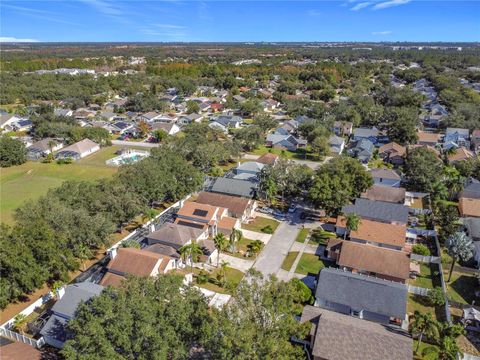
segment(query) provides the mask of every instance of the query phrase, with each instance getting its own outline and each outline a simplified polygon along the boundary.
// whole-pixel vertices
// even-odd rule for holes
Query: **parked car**
[[[257,208],[257,211],[261,213],[268,214],[273,214],[274,212],[274,210],[268,207],[260,207],[262,208]]]
[[[297,204],[291,204],[288,210],[289,213],[293,213],[297,210],[298,206]]]

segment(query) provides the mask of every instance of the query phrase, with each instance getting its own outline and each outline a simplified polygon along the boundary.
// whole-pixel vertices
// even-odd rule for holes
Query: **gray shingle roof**
[[[406,285],[377,278],[332,268],[325,268],[320,273],[318,284],[316,291],[316,298],[331,302],[348,306],[352,309],[357,310],[364,310],[383,315],[397,318],[404,319],[406,314],[407,289]]]
[[[171,223],[167,223],[163,225],[157,230],[151,233],[146,236],[149,244],[155,244],[158,240],[164,243],[168,243],[173,245],[182,246],[186,245],[190,241],[198,239],[203,232],[203,230],[192,228],[194,227],[185,226]]]
[[[372,220],[384,222],[395,222],[405,224],[408,222],[408,207],[401,204],[397,204],[381,201],[374,201],[361,198],[357,198],[354,205],[347,205],[342,208],[343,214],[357,213],[360,217]]]
[[[207,178],[205,185],[205,190],[207,191],[229,195],[235,196],[239,196],[248,198],[252,198],[256,196],[258,185],[257,183],[252,181],[246,180],[233,179],[225,178]]]
[[[68,285],[65,290],[65,293],[61,299],[56,302],[52,309],[53,312],[65,315],[67,317],[73,317],[75,313],[77,307],[81,301],[87,301],[93,297],[98,295],[103,291],[103,286],[88,282],[76,283],[78,284]]]

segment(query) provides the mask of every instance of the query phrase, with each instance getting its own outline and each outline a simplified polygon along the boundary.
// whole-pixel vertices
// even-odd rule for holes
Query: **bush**
[[[61,158],[57,160],[57,164],[61,164],[59,165],[65,164],[69,164],[73,163],[73,159],[71,158]]]
[[[416,244],[412,247],[412,251],[415,255],[416,254],[424,256],[429,256],[431,255],[430,251],[427,246],[426,246],[422,244]]]
[[[440,287],[436,287],[428,292],[427,296],[427,300],[430,305],[435,306],[443,306],[445,303],[445,298],[442,290]]]
[[[274,232],[272,227],[269,225],[268,225],[261,229],[262,232],[268,234],[273,234],[273,232]]]
[[[204,271],[202,269],[197,276],[197,280],[196,278],[198,284],[203,284],[207,283],[209,279],[209,274]]]

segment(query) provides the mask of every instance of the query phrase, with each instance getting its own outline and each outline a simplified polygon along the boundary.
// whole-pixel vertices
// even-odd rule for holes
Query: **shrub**
[[[274,232],[272,227],[269,225],[268,225],[261,229],[262,232],[268,234],[273,234],[273,232]]]
[[[207,283],[209,278],[208,274],[204,271],[202,269],[197,276],[197,283],[199,284],[203,284]]]
[[[428,292],[427,296],[427,300],[430,305],[435,306],[443,306],[445,303],[445,298],[442,290],[440,287],[436,287]]]
[[[59,165],[65,164],[69,164],[73,163],[73,159],[71,158],[61,158],[57,160],[57,164],[61,164]]]
[[[413,253],[416,254],[424,256],[428,256],[431,254],[430,251],[427,246],[426,246],[422,244],[415,244],[412,248]]]

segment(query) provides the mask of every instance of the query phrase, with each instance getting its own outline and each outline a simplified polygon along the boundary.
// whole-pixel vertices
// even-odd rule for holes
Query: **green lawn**
[[[414,339],[413,344],[413,359],[416,360],[433,360],[437,359],[437,355],[435,353],[426,355],[427,356],[422,356],[422,353],[425,348],[432,347],[438,347],[435,345],[428,344],[422,341],[419,348],[417,354],[415,351],[417,348],[418,341]]]
[[[409,280],[409,283],[412,285],[425,288],[433,289],[432,273],[429,264],[421,263],[420,266],[420,270],[421,274],[414,279]]]
[[[319,161],[324,159],[320,158],[311,154],[308,148],[306,149],[300,149],[295,152],[291,151],[272,148],[267,147],[261,144],[258,148],[250,152],[251,154],[258,155],[263,155],[269,153],[275,154],[283,158],[290,159],[308,160],[313,161]]]
[[[227,251],[227,254],[238,258],[246,259],[250,260],[254,260],[258,254],[261,250],[256,254],[255,255],[250,257],[246,257],[245,255],[248,251],[248,245],[250,245],[254,240],[242,237],[242,239],[236,243],[236,253],[233,254]],[[263,244],[261,248],[262,250],[264,245]]]
[[[235,289],[243,278],[244,277],[244,273],[236,269],[227,266],[226,271],[226,278],[227,286],[223,287],[220,284],[217,279],[217,275],[220,269],[215,269],[208,274],[209,278],[207,282],[203,284],[196,284],[197,286],[213,291],[220,293],[228,294],[232,294],[234,289]],[[200,273],[201,269],[195,268],[194,267],[193,272],[196,276]],[[190,272],[190,268],[188,267],[183,271]]]
[[[265,218],[266,217],[257,216],[254,220],[254,221],[248,224],[242,224],[242,228],[246,230],[254,231],[258,232],[262,232],[262,229],[269,225],[273,230],[274,231],[276,230],[280,223],[277,221],[273,219]]]
[[[296,241],[300,243],[304,243],[306,239],[307,238],[309,233],[309,229],[305,228],[303,228],[298,234],[296,238]]]
[[[312,274],[317,274],[325,267],[335,266],[335,263],[333,261],[329,261],[321,260],[317,255],[304,253],[301,258],[295,271],[297,273],[305,275]]]
[[[289,252],[283,262],[281,267],[283,270],[290,271],[295,260],[298,254],[298,252]]]
[[[436,307],[430,306],[427,302],[426,298],[422,296],[409,293],[407,301],[407,313],[412,316],[416,310],[422,313],[431,313],[434,319],[441,321],[445,320],[445,314],[444,307],[440,306]]]
[[[448,298],[456,302],[463,304],[471,304],[475,300],[477,304],[480,300],[480,299],[474,295],[474,291],[478,284],[478,280],[472,274],[462,273],[457,271],[453,271],[451,281],[447,283],[450,267],[446,267],[444,270],[444,274],[447,288],[447,294]]]
[[[115,152],[119,147],[113,146],[102,149],[98,152],[88,157],[71,164],[60,165],[53,162],[48,164],[28,161],[24,164],[7,168],[0,169],[0,221],[9,224],[13,223],[13,211],[28,200],[35,199],[45,194],[51,188],[58,187],[63,182],[67,180],[91,180],[109,177],[117,172],[117,168],[105,166],[105,160],[113,157]]]

